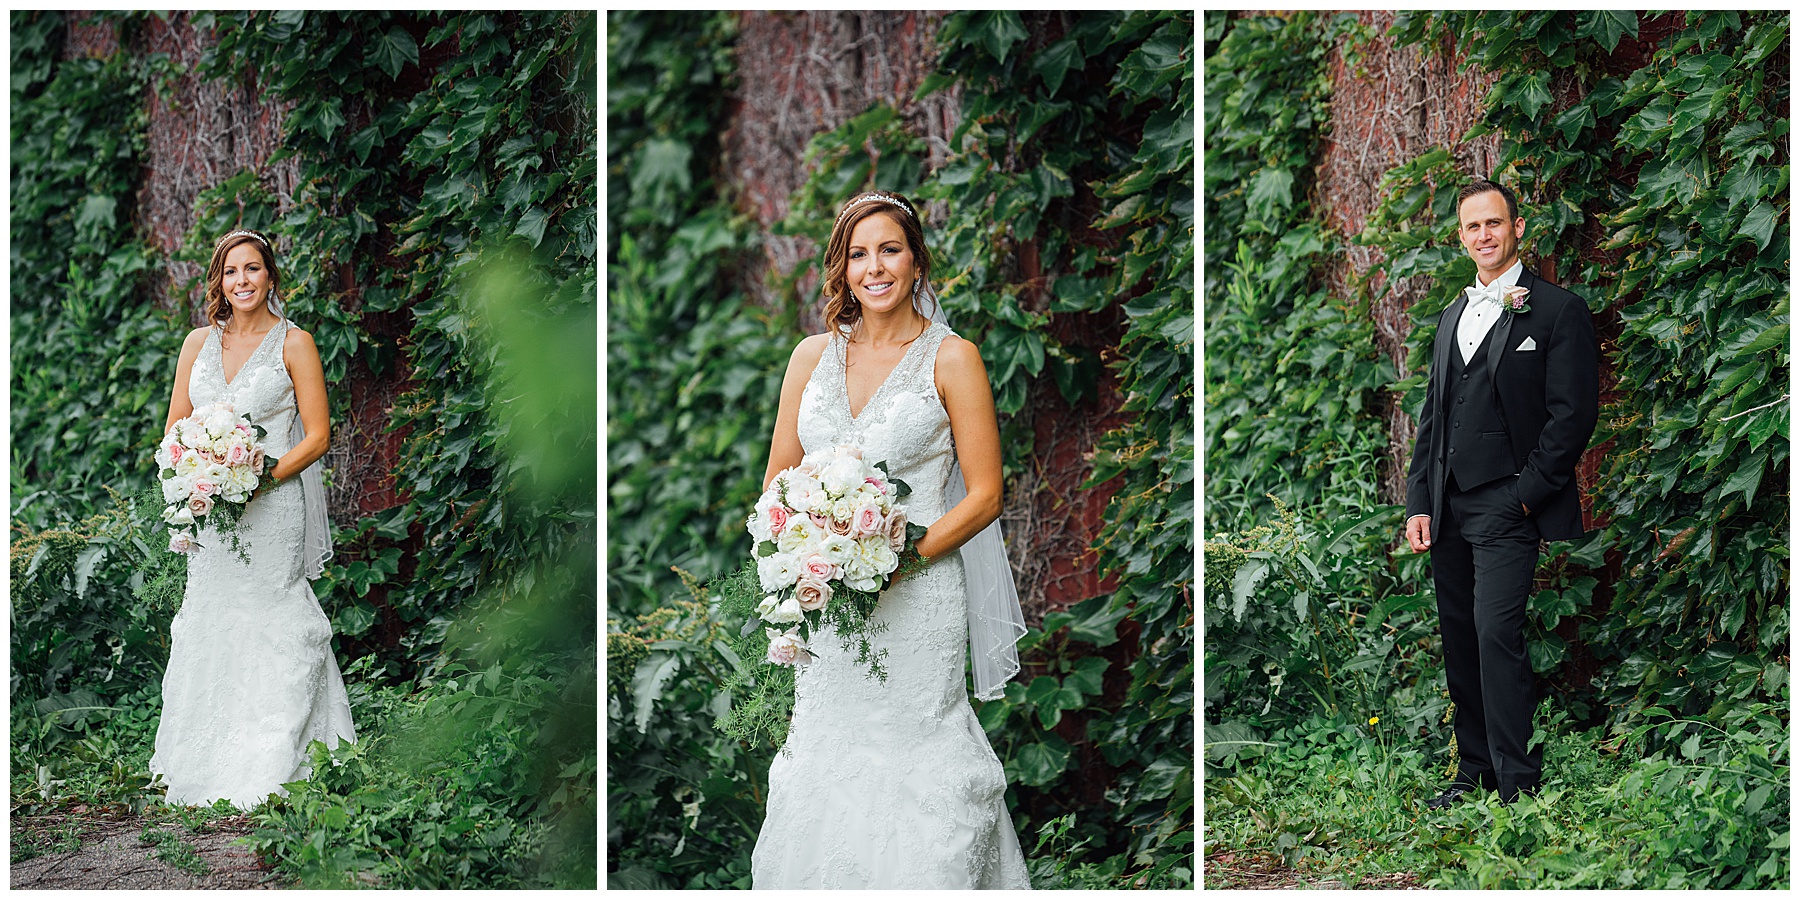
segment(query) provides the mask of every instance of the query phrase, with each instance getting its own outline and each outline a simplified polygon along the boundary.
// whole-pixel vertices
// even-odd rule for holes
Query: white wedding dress
[[[332,628],[303,575],[304,507],[300,479],[292,478],[252,500],[238,526],[239,543],[249,561],[245,565],[226,537],[206,528],[198,536],[203,547],[190,558],[184,601],[172,624],[170,657],[163,680],[163,708],[149,769],[168,785],[167,800],[174,805],[208,805],[221,797],[241,809],[253,808],[286,783],[309,776],[308,744],[318,739],[330,746],[355,739],[345,687],[331,647]],[[277,458],[291,448],[299,429],[294,390],[281,356],[288,323],[284,320],[272,329],[229,383],[224,376],[220,329],[215,325],[193,366],[187,391],[196,410],[224,400],[268,431],[263,444]]]
[[[886,682],[877,681],[829,629],[817,632],[809,643],[818,660],[797,670],[796,704],[788,739],[770,769],[767,812],[753,855],[754,888],[1029,888],[1024,861],[1004,799],[1005,774],[970,706],[965,681],[968,630],[962,558],[952,552],[884,593],[873,619],[886,627],[871,642],[885,652]],[[955,457],[949,420],[934,388],[934,359],[950,328],[934,323],[913,345],[856,418],[849,412],[841,336],[832,340],[803,390],[797,428],[806,453],[845,445],[861,447],[867,462],[887,461],[890,474],[913,489],[905,503],[910,521],[928,526],[946,511],[945,491]]]

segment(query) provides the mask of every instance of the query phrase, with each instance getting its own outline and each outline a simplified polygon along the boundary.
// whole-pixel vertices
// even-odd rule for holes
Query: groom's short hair
[[[1519,217],[1517,200],[1513,192],[1502,184],[1486,179],[1476,179],[1459,190],[1457,197],[1457,206],[1459,214],[1462,203],[1471,197],[1491,191],[1500,193],[1507,204],[1509,222],[1516,221]]]

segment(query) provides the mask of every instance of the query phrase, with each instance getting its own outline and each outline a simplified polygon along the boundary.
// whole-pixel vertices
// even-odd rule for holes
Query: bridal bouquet
[[[262,443],[267,431],[251,422],[248,415],[239,416],[229,404],[222,402],[194,412],[174,425],[164,438],[155,454],[165,507],[160,516],[170,529],[169,551],[190,554],[201,547],[197,539],[199,528],[209,524],[232,535],[235,549],[235,535],[229,528],[238,521],[254,490],[265,481],[277,460],[267,455]]]
[[[910,492],[908,485],[890,475],[884,462],[866,463],[859,449],[844,447],[808,454],[799,465],[778,473],[745,522],[756,544],[753,559],[739,574],[716,585],[727,612],[742,611],[746,620],[734,649],[738,673],[725,687],[739,701],[720,725],[727,733],[745,740],[759,733],[785,732],[785,710],[792,702],[792,667],[815,659],[809,642],[821,626],[829,624],[846,649],[856,649],[858,664],[868,664],[871,676],[886,680],[879,653],[868,641],[876,627],[870,620],[882,590],[923,565],[914,544],[928,529],[909,522],[902,501]],[[743,659],[759,660],[766,665],[753,668],[742,665]]]

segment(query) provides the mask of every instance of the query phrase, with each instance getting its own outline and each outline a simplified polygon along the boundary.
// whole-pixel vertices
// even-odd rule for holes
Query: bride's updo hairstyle
[[[860,304],[849,287],[846,275],[851,234],[858,223],[872,215],[884,214],[900,225],[913,258],[917,278],[923,280],[929,275],[932,257],[926,247],[916,206],[904,196],[894,192],[870,191],[854,195],[841,208],[825,250],[822,293],[826,301],[824,317],[828,326],[842,329],[855,326],[862,316]]]
[[[272,296],[281,281],[274,253],[266,237],[253,231],[234,230],[221,237],[217,242],[208,267],[204,306],[205,319],[210,323],[225,323],[232,317],[233,309],[227,298],[223,282],[226,257],[233,248],[246,243],[253,245],[261,256],[269,278],[269,291]]]

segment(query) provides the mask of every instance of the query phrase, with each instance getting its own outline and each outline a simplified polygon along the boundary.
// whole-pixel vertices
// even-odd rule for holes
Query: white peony
[[[834,459],[821,472],[819,480],[835,495],[841,496],[854,490],[864,482],[866,466],[860,459],[846,456]]]
[[[795,553],[813,548],[823,532],[807,518],[797,516],[789,520],[788,526],[777,539],[776,543],[779,550],[786,553]]]
[[[848,535],[826,534],[819,543],[818,552],[833,564],[842,567],[855,557],[857,548],[856,541]]]
[[[173,468],[177,476],[187,478],[191,481],[193,476],[197,475],[206,463],[198,452],[189,452],[174,464]]]
[[[791,588],[798,579],[800,572],[800,559],[797,553],[786,552],[779,552],[757,559],[759,580],[763,589],[770,592]]]

